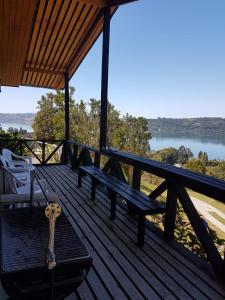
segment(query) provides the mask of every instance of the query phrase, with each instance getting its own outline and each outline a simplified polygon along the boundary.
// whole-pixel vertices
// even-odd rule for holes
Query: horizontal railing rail
[[[132,186],[140,191],[141,183],[141,175],[142,171],[158,176],[164,180],[157,188],[150,193],[149,197],[156,199],[167,190],[166,209],[164,227],[164,236],[166,240],[170,241],[174,239],[175,225],[177,210],[178,199],[195,233],[201,244],[208,259],[218,276],[223,279],[225,278],[225,261],[219,252],[213,241],[205,222],[199,214],[186,189],[189,189],[210,197],[219,201],[225,204],[225,182],[212,177],[199,174],[177,167],[132,154],[110,149],[104,149],[101,151],[95,148],[72,141],[67,141],[70,146],[70,159],[72,168],[76,169],[81,165],[89,165],[93,164],[99,167],[101,160],[101,156],[109,158],[103,169],[108,170],[112,167],[119,177],[122,178],[123,174],[119,174],[123,168],[118,167],[120,163],[124,163],[133,167],[133,171]]]

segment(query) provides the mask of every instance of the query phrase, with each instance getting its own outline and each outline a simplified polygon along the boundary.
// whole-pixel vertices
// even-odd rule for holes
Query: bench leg
[[[141,213],[139,214],[138,225],[138,232],[137,243],[139,247],[142,247],[144,244],[145,227],[145,215]]]
[[[95,200],[96,190],[96,181],[92,176],[91,179],[92,184],[91,189],[91,200],[94,201]]]
[[[109,194],[109,198],[111,202],[111,208],[110,217],[113,221],[115,219],[116,213],[116,193],[113,191],[109,189],[108,194]]]
[[[78,171],[78,188],[80,188],[82,184],[82,179],[83,173],[79,168]]]

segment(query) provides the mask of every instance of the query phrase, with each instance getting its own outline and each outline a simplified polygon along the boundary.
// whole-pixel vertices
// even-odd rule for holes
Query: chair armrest
[[[20,160],[24,161],[25,164],[28,160],[29,164],[33,165],[32,164],[32,156],[20,156],[14,153],[12,153],[12,156],[18,159],[22,159]]]

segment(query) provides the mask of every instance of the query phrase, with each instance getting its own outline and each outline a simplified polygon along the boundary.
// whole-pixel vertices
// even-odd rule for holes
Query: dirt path
[[[209,221],[218,228],[225,233],[225,225],[214,217],[211,213],[212,212],[216,213],[219,216],[225,221],[225,214],[220,211],[216,208],[206,203],[205,202],[194,197],[191,197],[193,203],[198,211],[206,220],[207,221]]]

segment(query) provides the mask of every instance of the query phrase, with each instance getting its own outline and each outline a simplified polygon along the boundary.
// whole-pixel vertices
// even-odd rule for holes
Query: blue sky
[[[152,118],[157,117],[181,117],[218,116],[225,117],[225,0],[141,0],[137,2],[122,6],[113,17],[111,24],[109,99],[122,114],[129,113],[134,115]],[[100,99],[101,58],[101,47],[102,39],[100,38],[95,45],[70,82],[76,89],[75,100],[83,99],[87,102],[90,97]],[[0,96],[0,112],[35,112],[38,98],[48,90],[21,87],[17,88],[2,87],[2,92]]]

